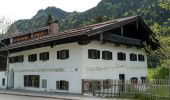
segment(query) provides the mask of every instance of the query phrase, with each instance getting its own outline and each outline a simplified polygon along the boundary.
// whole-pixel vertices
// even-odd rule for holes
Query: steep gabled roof
[[[145,40],[149,43],[147,44],[152,43],[157,39],[152,37],[153,35],[152,36],[153,32],[150,29],[139,16],[131,16],[133,17],[129,17],[118,19],[113,20],[100,23],[96,24],[94,24],[78,28],[70,30],[63,32],[58,33],[56,34],[48,35],[38,39],[33,39],[26,41],[18,43],[11,44],[8,46],[2,47],[0,50],[1,51],[5,50],[6,49],[11,49],[18,48],[26,46],[38,44],[52,41],[57,40],[70,38],[71,37],[85,35],[89,37],[97,34],[102,33],[109,30],[119,27],[123,25],[125,25],[136,21],[142,25],[147,32],[148,33],[144,33],[146,34],[153,39],[155,39],[155,40]],[[0,39],[8,38],[16,36],[14,35],[10,36],[6,36]],[[42,28],[42,30],[47,29],[50,27],[45,27],[47,28]],[[153,43],[155,44],[151,44],[153,45],[157,45],[157,43]],[[38,31],[41,31],[41,29],[38,29]],[[32,32],[30,32],[25,33],[28,34]],[[37,30],[33,31],[33,32],[37,32],[35,31]]]

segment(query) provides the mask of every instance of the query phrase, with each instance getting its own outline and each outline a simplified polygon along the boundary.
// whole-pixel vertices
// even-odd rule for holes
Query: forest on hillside
[[[36,15],[29,19],[18,20],[13,24],[8,32],[13,34],[16,30],[20,32],[45,26],[45,24],[49,14],[51,14],[55,19],[59,20],[59,23],[60,31],[63,31],[74,28],[94,23],[98,22],[95,20],[97,19],[101,19],[101,16],[103,20],[114,19],[130,16],[138,15],[142,17],[148,25],[153,27],[157,27],[157,24],[161,29],[161,34],[166,34],[170,33],[170,0],[101,0],[103,1],[99,2],[97,6],[88,10],[84,12],[67,12],[55,7],[49,7],[43,10],[44,9],[39,10]],[[14,29],[13,31],[13,27],[15,27]]]

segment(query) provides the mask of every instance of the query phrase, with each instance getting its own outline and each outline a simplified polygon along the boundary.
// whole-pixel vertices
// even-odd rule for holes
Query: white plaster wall
[[[119,74],[125,74],[125,79],[127,80],[131,78],[132,77],[137,77],[139,80],[142,76],[143,77],[147,76],[147,64],[145,52],[141,49],[137,49],[136,47],[128,48],[124,45],[117,47],[116,48],[114,44],[108,43],[104,44],[100,44],[100,42],[94,41],[86,45],[82,46],[75,43],[64,44],[55,46],[53,48],[49,47],[40,48],[16,53],[9,55],[11,56],[24,55],[24,61],[25,62],[21,63],[10,64],[10,70],[14,70],[14,88],[19,89],[24,89],[40,91],[66,92],[73,93],[79,93],[79,95],[82,91],[82,84],[81,80],[84,79],[119,79]],[[101,52],[100,57],[100,59],[89,59],[88,56],[88,49],[96,49],[101,50],[99,51],[107,50],[112,52],[113,54],[113,60],[103,60],[102,57],[102,52]],[[40,88],[26,88],[22,85],[24,85],[23,79],[24,81],[24,75],[40,75]],[[59,80],[65,80],[69,81],[69,90],[67,91],[57,91],[56,88],[56,81],[58,81]],[[63,60],[58,60],[57,57],[57,51],[64,49],[69,49],[69,59]],[[130,61],[129,54],[131,53],[141,54],[145,55],[145,60],[144,62],[136,61]],[[48,52],[46,51],[50,52],[50,60],[46,61],[40,61],[39,58],[39,53],[44,52]],[[38,58],[37,56],[38,61],[34,62],[28,62],[28,54],[38,53]],[[117,52],[122,52],[126,53],[126,60],[124,61],[118,61],[117,58]],[[47,89],[45,89],[41,88],[41,80],[43,79],[47,79]],[[58,69],[62,69],[62,71],[58,71]]]
[[[37,90],[56,91],[56,81],[60,80],[64,80],[69,81],[69,90],[67,91],[61,91],[61,92],[80,93],[81,93],[82,89],[81,91],[81,46],[76,43],[69,43],[71,44],[66,44],[54,46],[53,48],[49,47],[40,48],[26,51],[16,53],[9,55],[11,56],[24,55],[24,61],[25,62],[21,63],[10,64],[10,69],[13,69],[14,71],[14,88],[21,89]],[[24,85],[23,79],[24,81],[24,75],[40,75],[40,88],[26,88],[22,85]],[[64,49],[69,49],[69,59],[63,60],[58,60],[57,57],[57,51]],[[49,53],[49,57],[50,59],[46,61],[40,61],[39,58],[39,53],[43,52],[47,52],[48,51]],[[34,62],[28,62],[28,54],[38,53],[37,57],[38,61]],[[43,79],[47,79],[48,83],[47,89],[42,89],[41,86],[41,80]],[[57,69],[61,69],[64,71],[56,71],[54,70],[59,70]]]
[[[6,78],[5,71],[0,71],[0,88],[6,88],[6,84],[7,84]],[[2,79],[5,78],[5,86],[2,86]]]
[[[82,48],[83,52],[82,61],[83,70],[82,68],[83,74],[83,79],[114,79],[118,80],[119,78],[119,74],[125,74],[125,79],[128,80],[132,77],[136,77],[139,79],[141,79],[141,77],[146,77],[147,75],[147,61],[145,52],[141,49],[137,49],[136,47],[127,48],[127,46],[123,45],[118,46],[118,47],[113,44],[109,43],[104,44],[100,44],[100,42],[94,41],[87,45],[83,46]],[[88,56],[88,49],[95,49],[100,50],[100,59],[89,59]],[[145,55],[145,61],[141,62],[142,61],[130,61],[130,57],[129,55],[130,53],[141,54]],[[105,51],[103,50],[107,50],[112,52],[113,58],[112,60],[103,60],[102,57],[102,51]],[[118,52],[122,52],[126,53],[126,60],[124,61],[118,61],[117,58],[117,54]]]

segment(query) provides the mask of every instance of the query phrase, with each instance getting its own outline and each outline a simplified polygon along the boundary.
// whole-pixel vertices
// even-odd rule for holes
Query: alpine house
[[[0,75],[0,87],[3,88],[21,89],[28,90],[44,91],[55,92],[62,92],[82,94],[83,90],[82,82],[86,80],[101,80],[105,81],[113,79],[114,80],[132,80],[130,79],[139,80],[141,79],[144,80],[147,78],[147,58],[145,50],[143,48],[145,43],[151,46],[152,49],[156,49],[158,45],[155,42],[156,40],[153,33],[150,29],[139,16],[132,16],[130,17],[122,18],[91,25],[84,26],[79,28],[69,30],[63,32],[59,32],[58,24],[54,20],[50,26],[45,27],[19,34],[4,35],[4,36],[0,38],[0,52],[1,56]]]

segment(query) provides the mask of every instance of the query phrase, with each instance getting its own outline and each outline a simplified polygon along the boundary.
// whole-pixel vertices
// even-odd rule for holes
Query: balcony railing
[[[104,35],[104,40],[106,40],[117,43],[126,44],[131,45],[142,46],[142,41],[138,39],[135,39],[127,37],[117,35],[113,34],[106,34],[108,35]]]

